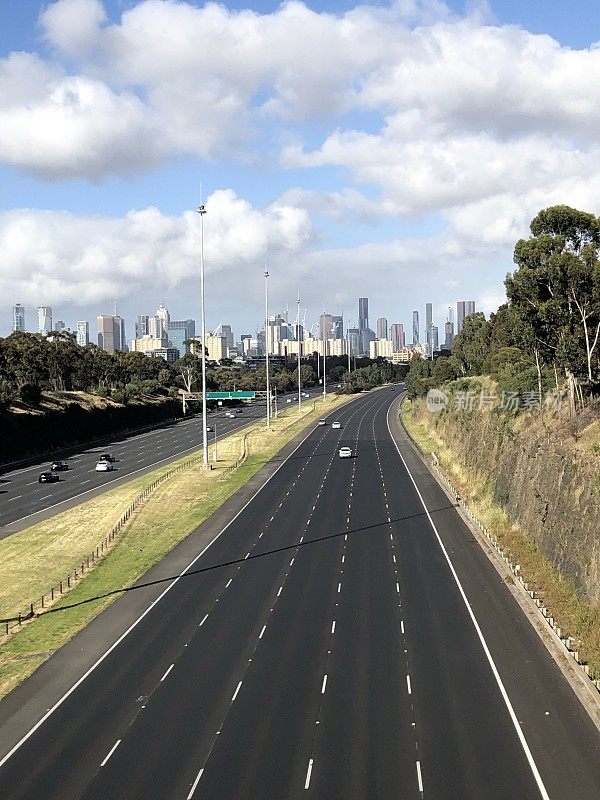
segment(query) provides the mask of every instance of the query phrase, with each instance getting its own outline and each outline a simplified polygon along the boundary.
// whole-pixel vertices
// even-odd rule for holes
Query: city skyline
[[[297,320],[290,321],[288,307],[279,312],[269,313],[267,329],[264,322],[256,325],[256,335],[241,334],[237,340],[231,323],[220,322],[212,332],[207,328],[207,347],[216,361],[222,358],[256,356],[267,351],[272,354],[289,356],[300,351],[302,355],[315,350],[332,355],[370,355],[371,359],[381,356],[389,358],[401,351],[413,350],[429,358],[441,348],[451,349],[454,336],[453,308],[449,307],[446,321],[443,327],[433,324],[433,304],[425,303],[426,339],[424,344],[420,341],[419,310],[412,311],[413,343],[406,343],[405,323],[389,323],[387,318],[378,316],[374,332],[369,325],[369,297],[358,297],[358,327],[352,327],[350,314],[332,314],[323,310],[314,326],[306,325],[306,308],[300,324],[300,300],[298,296]],[[38,306],[38,332],[46,335],[51,331],[69,332],[78,345],[84,346],[92,342],[111,353],[117,350],[133,350],[160,357],[172,362],[189,352],[196,352],[199,340],[194,319],[174,320],[162,299],[154,314],[139,314],[133,324],[134,334],[129,338],[125,319],[119,315],[97,315],[97,339],[90,338],[89,321],[78,320],[73,331],[61,320],[53,324],[53,309],[49,306]],[[20,302],[13,307],[13,330],[26,330],[26,308]],[[462,324],[465,315],[475,313],[476,301],[456,301],[458,323]],[[292,342],[304,342],[295,347]]]

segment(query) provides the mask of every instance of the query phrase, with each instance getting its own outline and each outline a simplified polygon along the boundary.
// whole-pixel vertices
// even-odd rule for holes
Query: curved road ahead
[[[196,555],[185,575],[160,586],[161,595],[85,678],[13,749],[19,703],[36,705],[25,684],[0,704],[0,724],[5,732],[0,755],[0,794],[3,800],[148,800],[414,800],[596,800],[600,795],[600,737],[522,612],[452,506],[407,443],[395,419],[397,394],[385,389],[357,399],[337,412],[343,429],[316,427],[208,549]],[[76,639],[39,669],[36,686],[46,688],[84,645]],[[89,627],[88,638],[124,615],[133,599],[126,594]],[[336,454],[341,444],[354,447],[356,458],[341,460]],[[165,576],[173,566],[168,556],[161,566]]]

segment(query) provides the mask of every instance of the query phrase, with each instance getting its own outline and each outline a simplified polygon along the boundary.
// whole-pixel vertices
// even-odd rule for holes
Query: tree
[[[484,313],[478,312],[468,316],[464,319],[461,331],[453,340],[453,356],[462,375],[474,375],[481,374],[485,358],[489,350],[491,330],[491,325],[486,321]]]
[[[579,387],[580,382],[588,383],[591,392],[599,379],[598,347],[600,335],[600,268],[598,259],[600,244],[600,221],[594,215],[565,206],[554,206],[540,212],[531,223],[532,237],[517,242],[514,255],[517,270],[506,278],[507,295],[523,324],[528,329],[539,380],[541,385],[541,362],[561,366],[567,377],[572,411],[574,411],[576,394],[582,396]]]

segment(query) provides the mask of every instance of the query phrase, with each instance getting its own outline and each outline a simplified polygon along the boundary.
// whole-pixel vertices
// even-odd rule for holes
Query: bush
[[[31,406],[38,406],[41,400],[41,390],[39,386],[35,384],[27,384],[22,385],[19,391],[19,396],[22,402]]]

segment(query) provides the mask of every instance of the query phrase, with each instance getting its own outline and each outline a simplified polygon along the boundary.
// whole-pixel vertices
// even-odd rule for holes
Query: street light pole
[[[264,272],[265,284],[265,343],[266,365],[266,382],[267,404],[267,429],[270,429],[271,404],[270,389],[269,364],[269,354],[268,331],[268,281],[269,273],[266,268]]]
[[[201,292],[201,334],[202,342],[201,355],[202,377],[202,401],[203,449],[203,467],[209,468],[208,453],[207,424],[206,381],[206,347],[205,342],[206,336],[205,313],[205,292],[204,259],[204,225],[203,218],[206,213],[205,204],[201,204],[196,211],[200,214],[201,231],[200,268]]]
[[[348,319],[347,332],[347,344],[348,366],[348,373],[352,372],[351,371],[351,343],[349,331],[350,327],[350,319]]]
[[[323,397],[325,400],[326,394],[326,352],[327,342],[325,329],[325,325],[323,324],[321,325],[322,333],[323,357]]]
[[[301,356],[300,351],[301,347],[301,343],[299,327],[300,301],[299,293],[298,291],[297,306],[297,322],[296,326],[297,352],[297,360],[298,382],[298,411],[301,411],[301,366]]]

